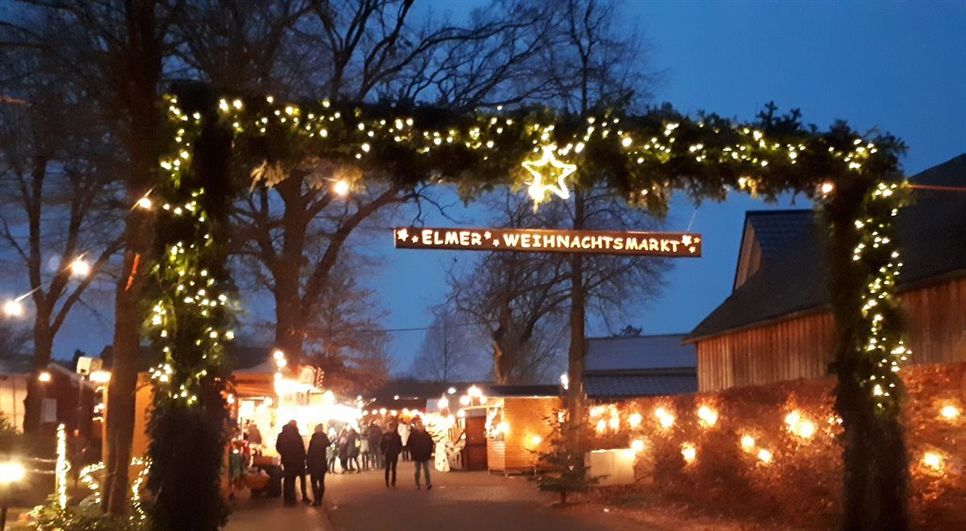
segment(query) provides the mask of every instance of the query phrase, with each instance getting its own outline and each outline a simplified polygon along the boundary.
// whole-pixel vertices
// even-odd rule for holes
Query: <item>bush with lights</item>
[[[835,411],[832,378],[821,378],[730,389],[714,393],[643,399],[591,409],[591,425],[598,418],[609,419],[614,410],[619,419],[619,429],[611,429],[609,422],[595,424],[595,448],[633,448],[636,453],[637,487],[650,495],[689,505],[690,509],[708,514],[781,521],[785,525],[836,527],[843,523],[842,420]],[[914,366],[903,370],[908,393],[900,424],[908,433],[910,489],[906,493],[913,523],[922,528],[961,528],[966,525],[966,468],[966,420],[961,385],[966,378],[966,363]]]

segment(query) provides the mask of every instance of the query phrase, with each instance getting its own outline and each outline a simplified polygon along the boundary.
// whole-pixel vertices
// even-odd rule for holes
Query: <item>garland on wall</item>
[[[229,157],[249,169],[254,180],[270,186],[299,168],[322,172],[335,195],[348,195],[366,179],[412,186],[429,181],[456,185],[465,198],[502,184],[527,189],[537,205],[552,193],[565,197],[567,188],[605,184],[633,205],[664,216],[673,190],[684,190],[693,200],[724,200],[732,189],[769,199],[789,190],[818,200],[832,230],[832,294],[840,336],[836,370],[840,380],[839,410],[844,422],[847,451],[858,441],[873,441],[881,433],[897,433],[901,386],[898,371],[910,354],[904,349],[894,290],[900,262],[892,224],[903,198],[898,160],[904,145],[888,134],[865,139],[840,121],[825,132],[802,125],[798,112],[778,116],[771,105],[752,122],[738,123],[712,114],[689,118],[667,105],[633,117],[606,111],[583,117],[560,117],[542,109],[459,114],[432,107],[395,107],[322,102],[298,105],[265,98],[224,98],[187,106],[198,111],[183,111],[183,103],[172,97],[165,102],[175,128],[176,153],[161,162],[163,181],[157,189],[165,204],[159,231],[165,242],[156,274],[162,289],[151,316],[155,340],[165,353],[165,361],[153,371],[157,391],[153,427],[151,488],[159,488],[176,477],[166,473],[179,446],[170,443],[185,436],[176,426],[185,418],[206,419],[212,440],[223,444],[224,398],[223,344],[230,339],[225,239],[215,236],[229,193],[212,189],[212,183],[226,182]],[[567,168],[567,174],[544,182],[534,167]],[[847,496],[861,513],[878,493]],[[862,472],[865,484],[889,481],[873,467]],[[206,131],[209,137],[233,136],[230,150],[225,137],[199,146]],[[862,412],[864,422],[856,422],[849,412]],[[203,458],[215,459],[213,444]]]

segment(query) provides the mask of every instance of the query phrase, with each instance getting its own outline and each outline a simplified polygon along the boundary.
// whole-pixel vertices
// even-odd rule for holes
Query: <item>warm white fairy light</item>
[[[941,453],[934,451],[926,451],[923,455],[921,461],[924,466],[934,472],[942,473],[945,467],[945,461],[944,457]]]
[[[700,423],[704,427],[711,427],[715,426],[718,420],[718,414],[716,410],[706,405],[703,405],[698,408],[697,413]]]
[[[655,409],[654,414],[662,428],[667,429],[671,428],[674,424],[675,420],[675,416],[667,411],[664,407],[659,407]]]
[[[751,452],[756,446],[756,441],[754,437],[748,434],[744,434],[740,439],[740,444],[743,450],[747,452]]]
[[[642,424],[643,418],[640,413],[635,412],[628,416],[628,423],[631,428],[638,428]]]
[[[59,424],[57,430],[56,462],[55,463],[55,494],[58,506],[62,509],[65,509],[67,505],[67,474],[70,468],[67,458],[66,429],[64,424]]]
[[[760,462],[764,464],[771,464],[773,460],[773,456],[772,452],[766,449],[762,448],[757,453],[757,457]]]
[[[691,442],[686,442],[681,445],[681,454],[684,460],[687,464],[691,464],[695,461],[697,456],[697,452],[696,448]]]
[[[646,446],[643,439],[633,439],[631,443],[630,447],[634,453],[639,453],[644,451]]]
[[[961,412],[959,408],[952,404],[945,404],[940,410],[940,416],[947,420],[953,420],[959,417]]]

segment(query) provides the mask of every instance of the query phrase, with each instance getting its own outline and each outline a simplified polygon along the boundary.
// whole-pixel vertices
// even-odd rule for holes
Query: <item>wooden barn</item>
[[[698,387],[700,392],[827,375],[834,356],[835,326],[829,307],[826,283],[824,233],[818,214],[810,210],[747,212],[732,294],[694,329],[687,340],[697,347]],[[912,363],[942,363],[966,360],[966,193],[937,189],[918,189],[913,192],[914,204],[900,211],[898,223],[904,266],[897,285],[906,315],[909,345],[913,352]],[[911,178],[913,183],[941,187],[966,186],[966,153]]]

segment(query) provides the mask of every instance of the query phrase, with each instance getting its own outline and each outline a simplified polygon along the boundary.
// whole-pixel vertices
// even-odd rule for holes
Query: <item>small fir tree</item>
[[[537,459],[533,480],[537,483],[537,489],[559,493],[561,506],[567,504],[567,495],[571,492],[583,492],[598,482],[599,478],[588,476],[590,467],[586,465],[582,455],[588,441],[578,435],[589,433],[586,425],[580,431],[575,423],[561,421],[564,413],[555,411],[555,414],[547,419],[551,432],[546,442],[545,450],[536,451]]]

